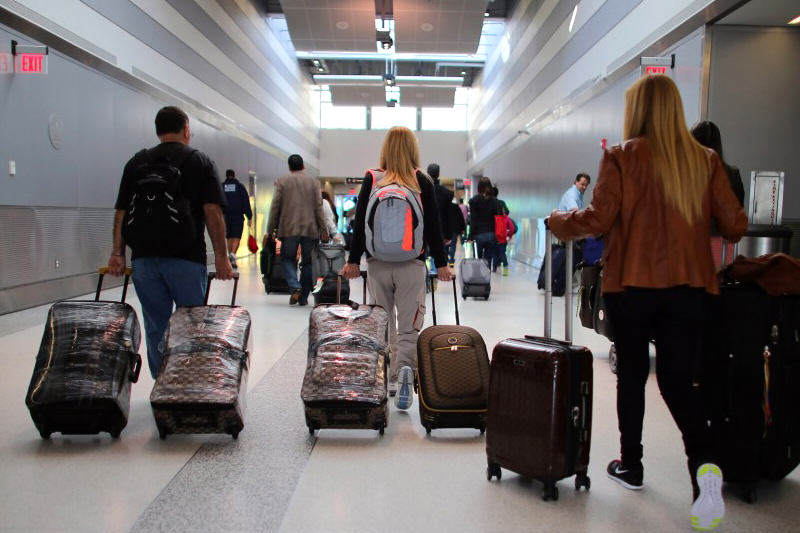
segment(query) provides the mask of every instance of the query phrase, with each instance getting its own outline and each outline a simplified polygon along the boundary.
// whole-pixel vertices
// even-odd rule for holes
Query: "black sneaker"
[[[303,297],[301,296],[298,302],[298,305],[301,306],[307,306],[308,304],[308,299],[307,297]]]
[[[615,481],[624,487],[631,490],[641,490],[643,487],[643,468],[641,467],[634,469],[624,469],[621,460],[614,460],[609,463],[607,470],[608,477]]]
[[[300,290],[296,290],[294,291],[293,291],[290,297],[289,304],[290,306],[298,304],[301,298],[301,292]]]

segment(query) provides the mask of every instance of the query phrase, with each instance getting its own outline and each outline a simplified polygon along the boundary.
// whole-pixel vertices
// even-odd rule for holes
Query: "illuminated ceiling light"
[[[796,25],[800,24],[800,16],[797,16],[797,17],[789,21],[788,24],[792,25]]]
[[[336,24],[337,29],[342,30],[347,30],[349,27],[349,23],[346,21],[338,21]]]
[[[394,86],[396,82],[395,77],[393,74],[385,74],[383,77],[386,86],[392,87]]]
[[[320,67],[318,69],[319,72],[324,72],[324,68]]]
[[[572,32],[577,13],[578,5],[579,4],[576,4],[573,10],[569,26],[569,30],[570,34]]]
[[[420,28],[422,31],[429,32],[433,31],[434,27],[431,23],[427,22],[425,22],[420,25]]]
[[[462,71],[461,74],[463,76],[465,76],[467,74],[466,71]]]
[[[484,17],[487,18],[491,15],[490,14],[487,10],[484,14]]]

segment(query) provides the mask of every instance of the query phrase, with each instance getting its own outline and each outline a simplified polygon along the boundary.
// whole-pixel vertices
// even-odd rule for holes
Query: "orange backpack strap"
[[[376,173],[384,173],[384,169],[369,169],[368,172],[370,175],[372,179],[372,187],[374,190],[375,184],[376,186],[377,180]]]

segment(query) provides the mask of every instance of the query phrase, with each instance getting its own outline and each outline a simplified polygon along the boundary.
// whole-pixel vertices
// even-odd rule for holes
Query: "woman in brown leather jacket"
[[[719,524],[725,511],[721,493],[722,473],[711,459],[710,439],[693,378],[709,296],[720,292],[709,246],[711,218],[715,219],[721,235],[736,242],[746,230],[747,219],[730,186],[725,168],[716,153],[701,146],[687,130],[679,90],[670,77],[657,75],[641,78],[627,90],[623,143],[604,152],[591,205],[581,211],[553,212],[547,222],[556,236],[564,240],[606,234],[603,290],[618,352],[617,407],[621,437],[621,459],[610,462],[607,475],[627,488],[636,490],[643,488],[642,446],[641,442],[645,400],[645,386],[649,373],[649,341],[654,338],[657,355],[657,381],[663,397],[681,432],[696,493],[691,515],[694,528],[713,528]]]

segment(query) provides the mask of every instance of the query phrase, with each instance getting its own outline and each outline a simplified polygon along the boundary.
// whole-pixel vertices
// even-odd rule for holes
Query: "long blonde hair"
[[[649,141],[656,173],[660,179],[665,199],[674,206],[686,221],[692,225],[701,215],[703,198],[710,178],[709,162],[706,151],[693,137],[686,126],[680,94],[677,86],[669,77],[662,75],[650,75],[639,79],[626,91],[626,106],[623,136],[624,141],[635,137],[645,137]]]
[[[390,129],[385,137],[380,156],[380,168],[385,171],[385,177],[376,185],[381,187],[392,184],[402,185],[416,192],[420,192],[420,187],[416,177],[416,171],[419,167],[420,163],[419,147],[417,139],[413,132],[409,128],[397,126]]]

